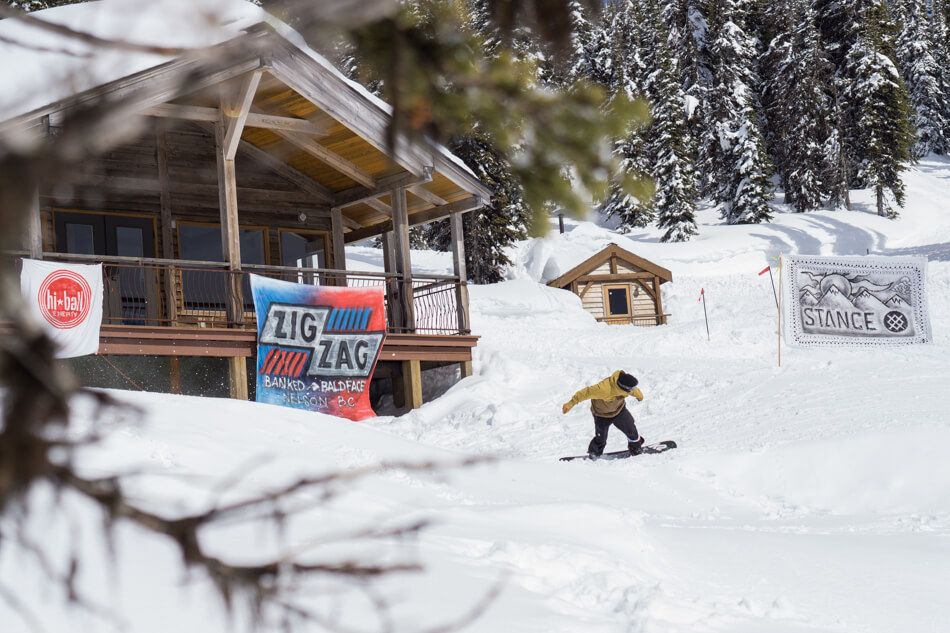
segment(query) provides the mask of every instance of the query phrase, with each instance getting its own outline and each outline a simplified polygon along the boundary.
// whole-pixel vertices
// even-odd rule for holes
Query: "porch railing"
[[[256,319],[250,287],[249,273],[297,283],[323,286],[382,287],[385,292],[387,330],[394,333],[442,334],[469,334],[460,324],[458,296],[461,283],[457,277],[430,275],[414,275],[407,281],[392,273],[248,265],[241,271],[231,271],[223,263],[57,254],[44,253],[47,260],[81,263],[102,263],[104,290],[103,323],[115,325],[226,327],[256,328]],[[411,297],[411,310],[401,306],[408,304]],[[19,258],[14,262],[19,269]]]

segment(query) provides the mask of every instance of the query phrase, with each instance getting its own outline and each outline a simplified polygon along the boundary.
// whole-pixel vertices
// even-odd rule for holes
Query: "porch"
[[[479,337],[472,336],[468,325],[466,281],[447,275],[414,275],[407,278],[395,273],[281,266],[248,265],[246,270],[230,270],[225,263],[53,253],[44,253],[45,260],[69,263],[103,264],[103,318],[100,334],[99,355],[108,356],[168,357],[168,391],[182,393],[181,358],[195,357],[228,359],[231,397],[247,399],[256,381],[253,371],[257,364],[257,324],[248,275],[252,274],[310,285],[383,288],[387,335],[382,348],[374,381],[390,381],[395,407],[411,409],[422,405],[422,370],[458,364],[460,378],[472,374],[472,351]],[[24,253],[19,253],[12,263],[18,269]]]

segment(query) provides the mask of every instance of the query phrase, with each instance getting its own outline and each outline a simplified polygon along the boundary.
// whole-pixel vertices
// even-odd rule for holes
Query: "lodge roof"
[[[459,159],[443,146],[427,139],[389,141],[390,107],[361,86],[348,79],[303,41],[300,35],[259,8],[242,0],[191,0],[197,4],[215,8],[216,27],[189,38],[177,32],[183,25],[160,27],[150,20],[145,41],[154,42],[168,31],[167,45],[178,55],[160,55],[98,48],[42,31],[14,19],[0,20],[0,52],[6,61],[0,74],[0,111],[0,135],[43,130],[43,125],[83,105],[122,99],[123,113],[180,120],[214,134],[214,124],[221,119],[241,132],[230,139],[233,155],[248,155],[278,168],[280,174],[314,197],[315,205],[342,209],[346,242],[372,236],[392,228],[390,190],[408,187],[407,201],[410,224],[418,224],[482,206],[492,194]],[[138,3],[146,13],[157,3],[107,0],[29,14],[108,38],[123,37],[126,33],[114,30],[124,15],[133,27],[141,23],[125,15]],[[51,85],[30,83],[46,72]]]
[[[606,247],[559,277],[549,282],[549,286],[561,288],[568,286],[580,277],[589,273],[613,258],[623,261],[655,275],[659,278],[660,284],[672,281],[672,272],[645,259],[615,244],[611,243]]]

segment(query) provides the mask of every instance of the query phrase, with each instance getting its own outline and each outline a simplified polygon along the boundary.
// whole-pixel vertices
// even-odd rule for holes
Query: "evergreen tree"
[[[650,156],[653,162],[652,174],[656,192],[652,201],[652,206],[656,214],[658,227],[666,229],[661,241],[685,241],[697,233],[695,214],[697,194],[694,160],[689,151],[688,128],[685,113],[686,95],[679,81],[678,67],[670,46],[661,44],[658,49],[657,69],[651,76],[649,85],[653,107],[653,121],[649,128]]]
[[[717,17],[711,32],[712,37],[710,51],[713,61],[713,86],[709,92],[708,111],[704,113],[704,142],[701,148],[700,161],[706,176],[706,192],[722,207],[721,216],[730,224],[763,222],[771,218],[770,166],[757,118],[755,96],[752,89],[756,82],[753,64],[755,53],[754,43],[744,28],[746,4],[743,0],[715,0],[710,14]]]
[[[519,185],[511,179],[509,166],[497,156],[489,142],[473,134],[452,144],[451,149],[475,172],[481,182],[494,191],[489,205],[463,215],[464,240],[468,280],[477,283],[494,283],[503,280],[502,270],[511,263],[505,252],[506,247],[527,236],[526,228],[530,213],[524,203]],[[425,226],[426,239],[432,248],[444,251],[451,249],[451,232],[448,219]]]
[[[513,242],[526,237],[530,213],[523,199],[520,185],[514,178],[509,164],[498,156],[492,146],[491,140],[480,133],[477,127],[472,134],[451,144],[451,149],[493,192],[489,205],[463,215],[463,228],[468,280],[477,283],[493,283],[502,280],[503,268],[511,263],[504,251]],[[500,44],[488,28],[487,9],[482,2],[472,2],[469,27],[483,34],[486,54],[495,55]],[[432,248],[444,251],[451,248],[451,231],[448,219],[424,226],[423,235],[426,243]],[[527,55],[537,55],[529,38],[516,34],[515,46],[523,49]]]
[[[896,212],[885,197],[889,191],[897,204],[902,207],[904,199],[904,188],[900,175],[912,158],[911,152],[915,139],[911,118],[911,110],[907,93],[893,59],[894,51],[894,26],[888,13],[888,8],[883,0],[869,0],[863,14],[862,31],[856,44],[850,51],[846,61],[847,74],[855,79],[845,92],[846,103],[856,115],[855,127],[852,131],[857,153],[860,157],[857,176],[861,182],[874,188],[878,215],[896,217]]]
[[[930,34],[927,0],[907,0],[902,4],[897,5],[901,10],[903,24],[898,41],[897,60],[909,94],[910,102],[914,112],[914,124],[917,134],[917,140],[913,150],[914,156],[918,158],[932,152],[945,153],[950,149],[950,118],[946,117],[950,109],[950,96],[941,84],[944,72],[938,67]],[[934,15],[939,19],[939,11]]]
[[[932,54],[935,61],[937,81],[944,105],[942,112],[942,117],[944,121],[950,122],[950,0],[931,0],[930,9],[928,13],[929,23],[928,35]],[[934,143],[933,152],[943,154],[950,154],[950,129],[945,129],[944,144]]]
[[[772,5],[767,22],[778,27],[763,58],[762,69],[768,79],[763,82],[763,105],[767,121],[767,143],[775,164],[786,199],[799,213],[817,208],[827,199],[833,197],[828,179],[829,165],[825,152],[829,145],[833,148],[832,106],[825,90],[825,83],[830,66],[821,48],[813,10],[809,4],[800,0],[785,0]],[[832,151],[832,164],[838,160]]]

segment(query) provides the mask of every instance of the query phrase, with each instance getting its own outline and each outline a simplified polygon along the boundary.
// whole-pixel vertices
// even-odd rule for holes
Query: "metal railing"
[[[80,263],[103,263],[103,323],[117,325],[146,325],[256,328],[256,318],[250,286],[249,273],[296,283],[321,286],[380,287],[384,289],[387,328],[388,332],[430,334],[468,334],[459,324],[458,289],[463,282],[448,276],[414,276],[408,281],[393,273],[249,265],[240,271],[231,271],[222,263],[155,259],[92,256],[43,253],[47,260]],[[404,308],[410,298],[412,309]],[[14,262],[18,269],[20,260]]]

